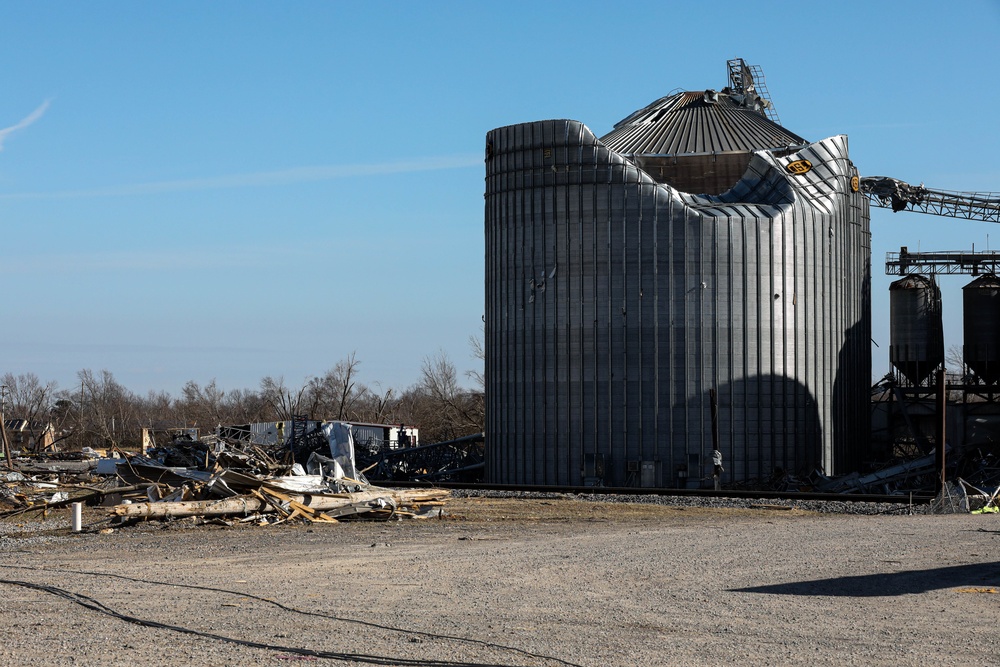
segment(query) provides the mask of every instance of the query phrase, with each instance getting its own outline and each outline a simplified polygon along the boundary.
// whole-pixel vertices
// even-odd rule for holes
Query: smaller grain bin
[[[1000,280],[994,274],[987,274],[974,280],[963,288],[964,349],[963,353],[965,362],[975,375],[989,385],[997,384],[1000,379]]]
[[[941,299],[940,290],[933,278],[917,275],[908,275],[890,284],[890,361],[899,372],[914,385],[920,384],[935,369],[944,362],[944,353]]]

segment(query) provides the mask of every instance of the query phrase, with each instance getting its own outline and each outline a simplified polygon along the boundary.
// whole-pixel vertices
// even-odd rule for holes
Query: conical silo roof
[[[807,144],[806,140],[766,118],[760,110],[761,99],[728,93],[724,91],[682,92],[664,97],[637,111],[615,125],[613,130],[601,138],[601,142],[616,152],[628,156],[675,156],[695,154],[746,152],[769,149],[780,149]]]

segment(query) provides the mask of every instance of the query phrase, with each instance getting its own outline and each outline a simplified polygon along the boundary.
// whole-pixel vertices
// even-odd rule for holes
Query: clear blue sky
[[[762,67],[783,125],[812,141],[844,132],[860,171],[953,190],[1000,190],[999,87],[992,76],[1000,55],[1000,1],[842,3],[348,2],[5,2],[0,40],[0,268],[6,315],[0,334],[0,372],[32,372],[70,388],[79,369],[108,370],[129,389],[178,391],[186,380],[216,381],[224,389],[254,387],[264,375],[283,376],[294,387],[356,352],[363,382],[404,389],[418,379],[423,358],[444,350],[460,370],[475,367],[467,340],[480,331],[483,308],[483,145],[485,132],[496,126],[549,118],[575,118],[601,135],[626,115],[674,89],[720,88],[726,84],[726,59],[738,56]],[[874,377],[888,369],[888,304],[884,254],[903,245],[927,251],[1000,247],[1000,226],[875,209],[873,216]],[[968,277],[944,277],[947,346],[961,344],[961,287]]]

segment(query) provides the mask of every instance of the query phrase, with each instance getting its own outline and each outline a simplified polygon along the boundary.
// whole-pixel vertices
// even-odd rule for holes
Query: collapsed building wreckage
[[[291,438],[267,445],[216,435],[195,440],[186,432],[137,456],[112,451],[110,457],[101,457],[93,450],[85,451],[70,461],[66,456],[45,460],[20,458],[8,461],[9,472],[0,476],[0,508],[11,508],[0,516],[17,514],[30,509],[48,509],[81,502],[106,506],[111,517],[121,521],[194,517],[206,522],[271,524],[297,520],[332,523],[344,518],[388,519],[394,516],[438,516],[449,491],[434,488],[403,490],[373,486],[356,466],[352,425],[340,422],[321,422],[311,431],[302,431],[308,438]]]
[[[283,423],[221,428],[214,434],[200,438],[194,429],[172,429],[144,439],[143,455],[129,455],[112,451],[108,457],[87,447],[83,452],[15,457],[10,472],[0,474],[0,518],[32,509],[51,509],[77,502],[106,506],[118,521],[187,518],[216,523],[272,523],[296,520],[328,522],[348,517],[382,519],[394,516],[426,516],[439,514],[448,492],[440,489],[394,490],[372,485],[367,476],[375,480],[441,482],[481,481],[484,443],[482,433],[432,445],[404,446],[416,438],[380,439],[362,425],[297,418],[285,438]],[[920,451],[866,473],[827,477],[820,470],[804,478],[780,471],[753,484],[727,486],[730,490],[809,491],[846,494],[933,495],[940,471],[931,441],[927,439]],[[949,449],[947,478],[955,481],[938,497],[956,512],[998,507],[997,494],[981,490],[1000,488],[1000,464],[990,452]]]
[[[485,465],[485,446],[483,432],[428,444],[418,444],[418,429],[402,424],[398,426],[353,422],[338,422],[350,426],[350,445],[359,471],[375,481],[450,482],[478,483],[483,481]],[[223,427],[218,430],[218,436],[228,442],[237,441],[245,446],[285,444],[302,464],[309,453],[325,450],[328,445],[328,437],[324,432],[327,422],[312,420],[304,416],[295,416],[291,421]],[[291,425],[287,438],[285,427]]]

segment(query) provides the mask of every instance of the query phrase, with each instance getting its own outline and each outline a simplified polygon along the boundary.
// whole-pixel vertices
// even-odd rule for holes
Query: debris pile
[[[350,425],[330,421],[298,441],[267,446],[216,436],[195,440],[185,436],[140,455],[92,460],[82,457],[67,469],[66,462],[15,459],[16,470],[0,474],[0,516],[82,502],[107,506],[111,516],[122,522],[153,519],[162,520],[194,517],[203,521],[231,525],[239,523],[274,524],[295,521],[333,523],[346,518],[388,519],[397,516],[424,516],[441,513],[441,505],[450,492],[440,489],[398,490],[372,486],[356,468]]]
[[[985,514],[1000,513],[998,495],[1000,486],[990,493],[959,477],[955,482],[946,483],[930,505],[928,513],[939,514],[969,513],[976,514]]]
[[[76,453],[51,457],[19,458],[0,469],[0,516],[19,513],[31,509],[39,508],[46,509],[64,506],[72,502],[97,502],[108,493],[108,487],[119,485],[116,481],[94,475],[98,462],[90,453]]]
[[[420,446],[393,449],[385,446],[361,447],[356,453],[358,465],[376,479],[401,481],[454,482],[474,483],[482,482],[485,469],[485,445],[483,432],[451,440]]]

